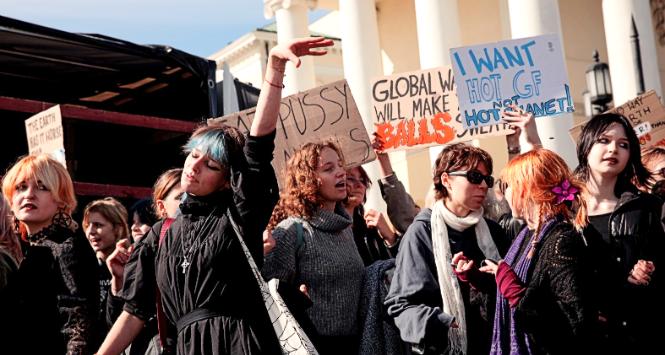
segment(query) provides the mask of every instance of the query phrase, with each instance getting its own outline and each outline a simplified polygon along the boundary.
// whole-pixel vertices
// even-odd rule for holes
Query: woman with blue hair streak
[[[304,38],[274,47],[269,56],[266,75],[248,138],[244,137],[237,129],[219,124],[213,124],[197,129],[183,149],[187,155],[181,178],[181,186],[187,197],[180,205],[181,212],[166,231],[163,241],[159,242],[162,223],[158,222],[134,248],[126,265],[123,287],[119,294],[125,300],[124,313],[147,321],[155,314],[156,284],[161,295],[161,303],[168,327],[168,335],[176,340],[176,354],[281,354],[281,350],[265,307],[261,293],[233,228],[233,221],[239,228],[243,238],[259,267],[263,260],[262,232],[267,226],[272,210],[278,199],[278,189],[272,163],[275,131],[279,110],[284,69],[288,60],[298,67],[302,55],[322,55],[327,52],[316,48],[333,45],[332,41],[321,38]],[[127,332],[117,321],[99,353],[117,354],[128,344],[108,339],[116,333]]]

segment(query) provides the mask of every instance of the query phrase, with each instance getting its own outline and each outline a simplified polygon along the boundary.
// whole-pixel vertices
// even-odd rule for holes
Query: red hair
[[[320,193],[320,187],[321,183],[318,176],[317,169],[322,152],[325,148],[329,148],[335,151],[344,165],[344,160],[341,148],[334,142],[330,140],[324,142],[314,143],[307,143],[294,152],[293,156],[288,160],[284,174],[284,186],[280,195],[280,199],[272,214],[270,221],[267,227],[268,231],[274,229],[277,224],[288,217],[295,216],[305,219],[310,219],[317,209],[323,206],[323,199]]]
[[[583,183],[573,176],[565,161],[559,156],[550,150],[539,148],[518,156],[509,162],[502,174],[502,178],[512,190],[511,205],[518,212],[533,209],[537,214],[538,230],[546,219],[557,215],[561,215],[574,225],[579,231],[587,225],[587,205],[583,197],[586,191]],[[557,195],[552,191],[556,186],[560,186],[565,180],[569,181],[571,186],[578,190],[573,202],[576,209],[574,217],[572,206],[564,202],[557,203]]]

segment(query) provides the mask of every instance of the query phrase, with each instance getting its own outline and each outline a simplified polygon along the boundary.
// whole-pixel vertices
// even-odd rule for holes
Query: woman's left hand
[[[395,244],[396,234],[389,225],[387,221],[382,213],[373,209],[371,209],[365,212],[365,221],[368,227],[373,228],[377,228],[379,234],[384,240],[387,244],[391,245]]]
[[[652,274],[655,270],[655,266],[652,261],[638,260],[629,274],[628,278],[628,282],[634,285],[639,285],[646,286],[650,284]]]
[[[334,41],[321,37],[306,37],[304,38],[295,39],[286,44],[274,46],[270,53],[270,58],[273,62],[272,65],[279,65],[282,67],[277,69],[282,69],[282,71],[286,61],[292,61],[296,68],[300,66],[301,62],[299,57],[307,55],[318,56],[326,55],[327,50],[314,50],[317,48],[332,46]]]
[[[488,259],[485,259],[481,264],[482,266],[478,269],[482,272],[489,273],[495,275],[496,275],[498,268],[498,267],[503,261],[504,260],[500,260],[496,263]]]

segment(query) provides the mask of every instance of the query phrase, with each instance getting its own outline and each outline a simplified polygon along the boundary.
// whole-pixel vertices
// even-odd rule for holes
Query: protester
[[[109,289],[111,282],[111,275],[106,265],[106,261],[110,254],[115,250],[116,242],[121,239],[129,238],[129,230],[126,222],[128,217],[126,208],[118,201],[112,197],[108,197],[103,199],[90,202],[84,209],[82,223],[85,234],[91,246],[97,257],[99,280],[99,297],[100,305],[95,324],[95,330],[94,339],[92,343],[92,349],[96,349],[101,343],[110,328],[107,324],[107,300],[109,293]]]
[[[493,187],[492,168],[492,159],[484,150],[460,143],[451,145],[443,149],[436,160],[433,179],[436,199],[433,207],[422,210],[404,235],[396,261],[396,269],[385,304],[399,329],[402,340],[412,345],[415,351],[426,354],[488,354],[490,347],[493,313],[496,288],[492,277],[470,268],[487,258],[499,259],[508,246],[504,233],[496,223],[483,218],[482,204],[489,188]]]
[[[76,204],[72,180],[63,165],[46,155],[30,155],[19,160],[4,176],[2,187],[3,193],[11,205],[15,224],[23,242],[23,257],[13,288],[18,301],[15,305],[18,318],[3,317],[1,321],[10,323],[18,330],[13,338],[3,341],[3,348],[9,353],[42,354],[82,354],[90,352],[89,343],[99,295],[96,263],[93,251],[71,216]]]
[[[142,239],[145,235],[157,221],[158,219],[154,212],[152,199],[147,198],[138,200],[131,208],[129,212],[131,219],[129,223],[133,242],[136,243]]]
[[[156,216],[161,219],[168,218],[173,218],[176,216],[183,194],[180,182],[180,178],[182,174],[182,168],[177,168],[168,170],[159,176],[153,187],[153,192],[152,199],[154,202],[154,212]]]
[[[107,325],[111,326],[120,318],[119,324],[124,324],[123,328],[127,333],[114,333],[105,339],[107,348],[116,349],[131,342],[125,351],[128,355],[139,354],[162,354],[174,350],[170,348],[172,339],[167,337],[165,331],[163,340],[159,337],[156,317],[152,317],[147,322],[123,310],[124,300],[116,295],[122,287],[125,268],[130,253],[133,249],[129,239],[122,239],[117,244],[117,248],[107,260],[107,265],[111,275],[111,285],[106,305]],[[161,174],[156,181],[153,187],[154,214],[162,219],[169,218],[175,218],[178,212],[178,206],[183,194],[180,183],[182,172],[181,168],[169,170]],[[129,268],[134,269],[135,265]]]
[[[588,192],[585,196],[589,212],[589,224],[584,230],[584,236],[589,246],[589,257],[593,259],[596,296],[595,301],[599,309],[599,320],[603,328],[606,344],[599,351],[618,353],[649,353],[660,347],[657,328],[653,326],[663,319],[662,286],[658,277],[659,263],[663,256],[663,243],[665,236],[661,222],[661,210],[663,202],[655,196],[639,192],[636,186],[650,186],[651,173],[642,165],[639,141],[629,121],[623,116],[616,114],[602,114],[592,118],[583,128],[577,148],[578,166],[575,172],[585,184]]]
[[[653,188],[659,182],[665,180],[665,148],[661,147],[651,147],[642,152],[641,160],[644,166],[651,174],[652,178],[648,186],[639,186],[644,191],[654,193],[659,190]]]
[[[384,214],[378,211],[371,209],[365,212],[363,204],[366,199],[366,190],[372,185],[368,175],[362,167],[359,166],[346,170],[346,180],[347,196],[343,203],[346,212],[352,219],[352,229],[355,242],[359,253],[363,260],[364,265],[368,266],[377,260],[383,260],[394,257],[397,253],[399,242],[399,235],[389,224]]]
[[[495,274],[498,289],[491,354],[582,354],[591,352],[594,338],[595,315],[589,285],[589,273],[583,260],[585,244],[580,232],[586,224],[586,204],[582,194],[583,188],[582,183],[574,179],[563,159],[547,149],[536,149],[518,156],[509,162],[502,175],[508,186],[505,193],[515,218],[523,220],[527,223],[515,238],[504,260],[494,261],[488,260],[479,270]]]
[[[277,245],[266,257],[263,274],[267,280],[275,278],[293,287],[304,285],[313,304],[306,312],[317,333],[312,337],[319,354],[352,354],[357,352],[359,326],[357,320],[358,307],[365,266],[356,246],[351,228],[352,218],[343,210],[342,201],[347,197],[346,176],[343,157],[340,148],[332,142],[306,144],[295,152],[287,163],[284,186],[279,202],[273,213],[267,230],[272,230]]]
[[[288,60],[298,66],[302,55],[322,55],[326,52],[315,48],[332,45],[332,41],[321,38],[306,38],[276,46],[270,52],[266,76],[248,138],[244,138],[238,130],[217,124],[197,129],[185,147],[187,155],[182,175],[182,189],[188,195],[180,206],[181,213],[166,232],[163,243],[158,244],[162,223],[156,224],[142,241],[136,244],[126,268],[123,290],[120,294],[125,300],[124,311],[145,321],[155,314],[155,279],[160,291],[163,308],[171,330],[177,337],[177,354],[261,353],[278,355],[281,351],[256,282],[237,238],[244,239],[257,263],[262,264],[261,232],[265,229],[277,196],[276,180],[271,165],[276,123],[279,109],[284,68]],[[124,324],[119,318],[102,346],[99,353],[116,353],[129,343],[132,334],[120,335],[120,341],[108,341],[123,332],[133,333],[124,328]],[[231,226],[236,223],[243,235],[239,237]]]

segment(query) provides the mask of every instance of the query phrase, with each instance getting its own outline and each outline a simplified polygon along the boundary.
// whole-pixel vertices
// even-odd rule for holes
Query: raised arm
[[[278,116],[283,85],[283,81],[286,63],[290,61],[298,68],[302,62],[299,57],[307,55],[319,56],[324,55],[328,52],[324,50],[317,50],[317,48],[325,47],[333,45],[333,41],[322,37],[308,37],[294,40],[285,44],[275,46],[270,52],[267,65],[266,74],[262,86],[256,109],[256,113],[250,131],[250,135],[257,137],[266,135],[275,130]]]
[[[509,159],[511,159],[517,155],[525,153],[538,147],[542,146],[533,114],[525,111],[515,105],[510,105],[511,110],[506,110],[501,113],[503,120],[510,125],[515,132],[512,134],[506,136],[506,140],[508,148]]]

